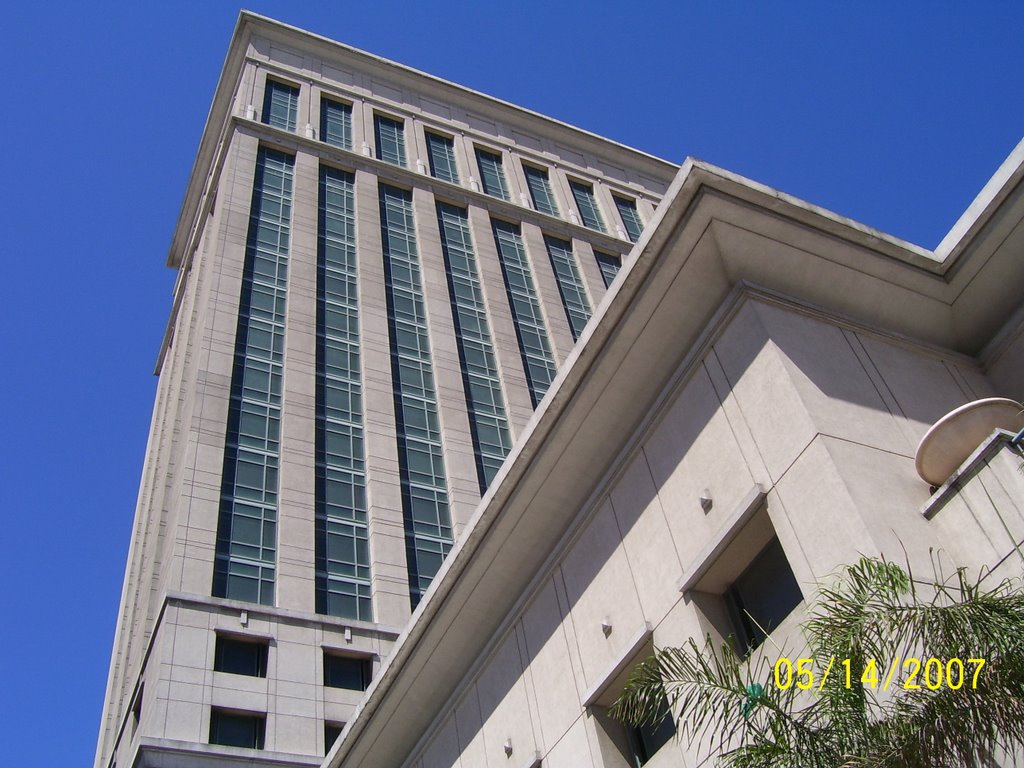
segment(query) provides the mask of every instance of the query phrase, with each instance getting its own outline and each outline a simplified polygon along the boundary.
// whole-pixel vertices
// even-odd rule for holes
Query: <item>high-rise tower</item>
[[[885,556],[927,572],[937,560],[992,581],[1022,574],[1024,399],[1024,143],[1018,146],[937,248],[924,249],[694,159],[679,167],[410,69],[250,14],[241,15],[211,110],[168,259],[178,275],[125,582],[96,767],[246,765],[360,768],[675,768],[705,764],[700,740],[672,739],[674,712],[655,729],[628,728],[607,715],[629,671],[649,650],[710,636],[744,650],[802,647],[800,621],[818,583],[863,554]]]
[[[548,118],[273,21],[243,12],[234,32],[167,260],[179,272],[158,365],[159,384],[127,569],[97,756],[97,768],[160,763],[162,755],[189,753],[189,765],[226,759],[258,746],[268,763],[316,764],[353,710],[545,394],[677,169],[672,165]]]

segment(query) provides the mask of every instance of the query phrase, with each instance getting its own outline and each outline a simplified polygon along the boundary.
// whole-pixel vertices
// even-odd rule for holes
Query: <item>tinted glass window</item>
[[[726,595],[726,602],[737,634],[739,650],[748,652],[758,646],[770,632],[784,620],[803,597],[778,538],[774,537],[769,543],[730,587]]]
[[[366,690],[370,683],[372,671],[371,660],[362,658],[325,654],[324,659],[324,685],[328,687],[342,688],[354,690]]]
[[[260,677],[266,677],[267,653],[267,644],[247,641],[221,636],[217,636],[216,643],[214,670],[221,672]]]
[[[265,721],[263,715],[250,715],[225,712],[215,709],[211,712],[210,735],[210,743],[222,745],[258,749],[263,749],[264,743]]]

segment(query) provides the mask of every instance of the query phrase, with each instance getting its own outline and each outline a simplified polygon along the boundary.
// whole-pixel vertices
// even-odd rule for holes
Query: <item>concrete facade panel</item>
[[[773,344],[756,310],[750,302],[742,307],[714,345],[714,352],[727,378],[728,384],[774,483],[780,479],[816,434],[816,429],[790,377],[785,358]]]
[[[522,616],[521,625],[526,647],[529,653],[529,673],[533,679],[539,718],[537,727],[541,749],[551,749],[577,716],[577,709],[583,690],[576,679],[570,657],[570,650],[563,624],[564,618],[558,604],[553,583],[549,580],[539,591]]]
[[[644,619],[634,582],[610,504],[601,505],[561,565],[560,570],[564,580],[579,653],[584,672],[586,689],[600,682],[609,668],[613,666],[632,638],[643,626]],[[602,625],[611,625],[608,634]]]

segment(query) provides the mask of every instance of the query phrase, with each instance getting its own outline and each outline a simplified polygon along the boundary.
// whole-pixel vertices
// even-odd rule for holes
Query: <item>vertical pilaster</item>
[[[510,181],[510,196],[513,201],[528,209],[534,209],[520,158],[513,152],[507,150],[502,152],[505,165],[506,173]]]
[[[593,247],[590,242],[580,238],[572,238],[573,250],[584,286],[591,304],[592,310],[596,312],[597,307],[603,299],[607,291],[594,255]]]
[[[405,142],[407,150],[408,167],[422,174],[430,175],[429,163],[423,124],[413,116],[405,120]]]
[[[314,535],[315,471],[316,274],[318,210],[318,162],[314,156],[299,152],[295,158],[284,355],[284,382],[281,409],[281,419],[276,606],[311,613],[315,610]]]
[[[650,201],[644,198],[637,198],[637,202],[638,210],[646,228],[654,216],[657,204]]]
[[[596,205],[605,224],[605,228],[608,234],[629,243],[629,239],[609,188],[604,184],[594,181],[593,188]]]
[[[359,269],[362,367],[364,387],[368,523],[375,622],[391,626],[403,626],[411,613],[400,478],[397,450],[397,438],[386,297],[381,245],[381,229],[377,177],[365,171],[356,171],[356,229]]]

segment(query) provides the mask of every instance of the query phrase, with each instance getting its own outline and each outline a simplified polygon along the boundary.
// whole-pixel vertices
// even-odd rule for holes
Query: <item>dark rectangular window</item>
[[[258,749],[264,749],[265,727],[265,715],[252,713],[237,713],[214,709],[211,712],[209,743],[218,745]]]
[[[141,721],[143,705],[144,688],[144,684],[141,684],[138,690],[131,710],[134,721],[134,726],[137,727]]]
[[[533,204],[535,209],[540,212],[555,216],[559,215],[557,204],[550,185],[549,176],[547,171],[524,164],[523,168]]]
[[[578,340],[591,315],[591,310],[582,281],[577,268],[571,242],[545,235],[544,239],[574,342]]]
[[[253,641],[218,635],[216,639],[214,670],[220,672],[258,677],[266,677],[267,669],[268,645],[264,642]]]
[[[629,240],[635,243],[639,238],[642,232],[643,226],[638,213],[636,202],[633,200],[629,200],[613,195],[613,199],[617,208]]]
[[[607,232],[599,209],[596,200],[593,187],[584,183],[570,180],[569,184],[575,200],[583,225],[600,232]]]
[[[331,749],[334,744],[337,740],[344,728],[344,723],[339,723],[324,722],[324,754],[326,755]]]
[[[778,538],[774,537],[728,589],[725,595],[726,606],[736,632],[738,653],[750,652],[764,641],[766,634],[778,627],[781,623],[803,599],[802,594]]]
[[[404,139],[404,125],[402,121],[389,118],[379,115],[375,115],[376,150],[378,159],[395,165],[406,166],[406,161]]]
[[[676,728],[670,710],[667,698],[663,698],[661,707],[662,713],[662,719],[655,725],[649,724],[631,727],[628,733],[633,763],[637,766],[643,766],[666,744],[674,737]]]
[[[510,200],[503,168],[501,155],[477,148],[476,153],[482,188],[485,193],[503,200]]]
[[[352,150],[352,106],[324,98],[321,101],[321,132],[320,137],[323,142],[348,150]]]
[[[460,182],[456,162],[454,143],[453,139],[428,132],[425,134],[428,150],[428,154],[431,174],[436,178],[456,184]]]
[[[299,93],[298,88],[268,78],[266,82],[262,119],[263,123],[290,131],[294,131],[296,127]]]
[[[600,270],[605,286],[609,288],[621,267],[621,260],[619,257],[603,253],[595,250],[594,254]]]
[[[365,691],[369,686],[372,675],[372,658],[347,656],[324,653],[324,685],[328,687]]]

